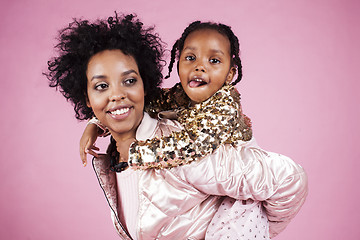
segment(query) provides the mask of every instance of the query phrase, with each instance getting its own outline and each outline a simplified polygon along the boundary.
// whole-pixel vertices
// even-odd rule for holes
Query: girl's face
[[[185,40],[179,61],[179,75],[182,86],[186,93],[193,102],[198,103],[203,101],[209,98],[223,86],[225,82],[231,82],[236,72],[236,68],[231,66],[230,43],[227,37],[212,29],[202,29],[191,32]]]
[[[87,72],[88,85],[87,89],[88,101],[88,106],[91,107],[95,115],[100,121],[104,125],[109,129],[114,138],[126,139],[135,137],[136,129],[141,122],[143,117],[144,101],[144,88],[142,79],[139,73],[138,67],[135,60],[132,56],[126,55],[120,50],[105,50],[94,55],[88,63]]]

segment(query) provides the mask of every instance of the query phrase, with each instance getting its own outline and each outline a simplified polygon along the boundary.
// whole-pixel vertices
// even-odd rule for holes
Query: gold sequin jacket
[[[182,166],[162,169],[152,168],[140,171],[138,184],[139,200],[139,209],[137,223],[137,240],[158,239],[166,240],[181,239],[204,239],[207,227],[218,208],[224,195],[240,200],[252,199],[263,202],[264,209],[269,219],[270,237],[275,236],[282,231],[299,210],[305,200],[307,193],[307,177],[302,167],[295,163],[289,158],[282,155],[265,151],[257,146],[254,139],[247,142],[243,141],[235,147],[229,144],[219,146],[212,154],[200,160]],[[102,155],[93,159],[93,166],[101,187],[104,192],[112,212],[115,227],[121,238],[127,240],[131,239],[123,228],[118,216],[116,173],[110,170],[110,162],[106,155]],[[177,122],[166,119],[156,120],[145,114],[136,134],[136,139],[143,140],[155,137],[169,136],[173,131],[179,131],[183,127]]]
[[[153,116],[162,111],[167,110],[172,110],[176,112],[177,120],[184,127],[182,131],[173,133],[169,136],[135,142],[131,145],[129,153],[129,163],[135,168],[142,168],[155,167],[160,168],[177,166],[189,163],[215,151],[222,144],[231,144],[235,146],[240,142],[250,140],[252,136],[251,124],[250,120],[242,113],[240,101],[240,95],[234,86],[230,85],[225,85],[220,89],[210,98],[200,103],[196,104],[192,107],[188,107],[190,100],[186,95],[180,84],[176,84],[172,89],[164,89],[161,98],[154,102],[146,110]]]

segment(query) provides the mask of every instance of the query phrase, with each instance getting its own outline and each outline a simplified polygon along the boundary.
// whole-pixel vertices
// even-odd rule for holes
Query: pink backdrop
[[[244,111],[253,119],[255,137],[263,148],[290,156],[307,170],[309,178],[309,196],[302,210],[277,240],[359,239],[360,232],[359,223],[360,211],[357,197],[360,197],[359,179],[359,118],[360,114],[359,81],[360,1],[321,0],[305,1],[301,0],[215,1],[144,1],[123,1],[119,0],[97,1],[72,0],[55,1],[31,0],[1,0],[0,7],[1,126],[0,209],[0,239],[62,239],[118,239],[110,219],[108,208],[91,167],[83,168],[78,153],[78,143],[84,124],[75,120],[72,108],[59,93],[48,87],[46,78],[40,74],[46,69],[46,62],[52,56],[56,33],[75,17],[95,18],[112,15],[114,10],[127,13],[136,12],[147,25],[154,24],[165,42],[171,46],[189,22],[198,19],[220,21],[232,26],[241,43],[244,72],[244,80],[238,87],[242,93]],[[173,77],[165,86],[171,86],[177,80],[175,73]]]

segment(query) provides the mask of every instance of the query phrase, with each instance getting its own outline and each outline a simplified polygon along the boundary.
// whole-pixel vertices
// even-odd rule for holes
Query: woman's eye
[[[131,79],[127,79],[124,81],[125,85],[134,85],[137,81],[137,79],[133,78],[129,78]]]
[[[196,60],[195,59],[195,57],[193,56],[187,56],[186,55],[185,60],[190,61]]]
[[[220,63],[220,60],[219,60],[215,58],[211,59],[210,58],[210,63],[216,63],[214,64],[219,63]]]
[[[105,83],[100,83],[96,85],[95,86],[95,90],[103,90],[107,88],[109,86]]]

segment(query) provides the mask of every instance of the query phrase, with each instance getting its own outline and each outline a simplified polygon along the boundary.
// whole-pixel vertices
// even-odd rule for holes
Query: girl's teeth
[[[129,108],[121,108],[123,109],[119,109],[111,112],[111,114],[116,115],[120,115],[125,113],[129,111]]]

